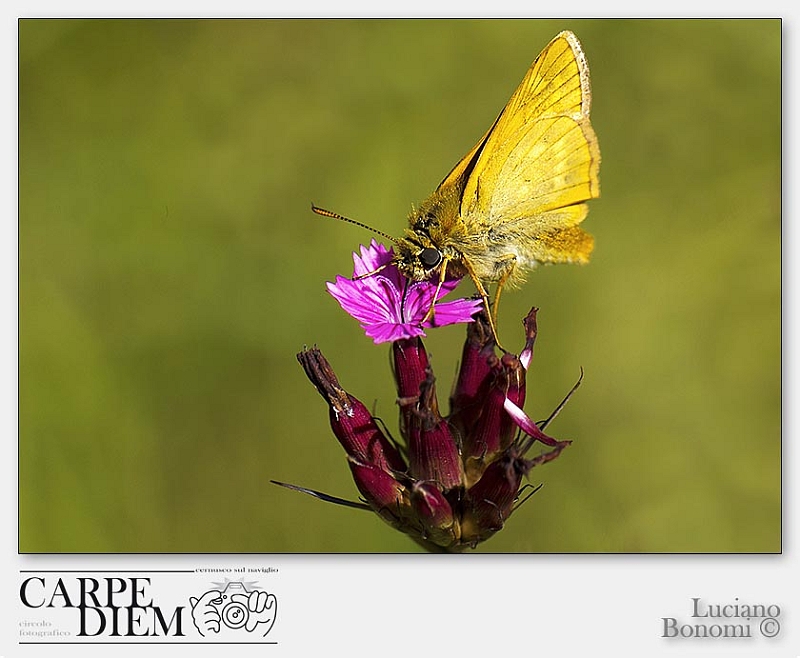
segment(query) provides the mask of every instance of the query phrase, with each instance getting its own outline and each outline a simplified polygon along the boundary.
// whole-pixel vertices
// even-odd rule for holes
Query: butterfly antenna
[[[327,217],[336,219],[347,222],[368,230],[385,238],[396,244],[397,244],[397,240],[388,234],[367,225],[334,212],[315,206],[312,202],[311,208],[314,213]]]

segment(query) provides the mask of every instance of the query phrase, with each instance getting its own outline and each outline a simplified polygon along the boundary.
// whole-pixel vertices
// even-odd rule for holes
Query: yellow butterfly
[[[447,275],[470,276],[483,300],[494,336],[497,341],[496,320],[500,294],[505,285],[514,286],[523,282],[525,272],[542,263],[587,262],[594,246],[594,238],[579,227],[589,211],[585,201],[599,196],[599,144],[589,120],[591,95],[588,64],[576,35],[566,30],[557,35],[541,52],[493,125],[449,173],[430,197],[411,213],[404,238],[393,239],[397,246],[395,264],[411,280],[422,280],[437,276],[440,287]],[[491,308],[485,283],[498,283]],[[333,213],[314,208],[320,213],[345,219]],[[435,312],[432,304],[426,320]]]

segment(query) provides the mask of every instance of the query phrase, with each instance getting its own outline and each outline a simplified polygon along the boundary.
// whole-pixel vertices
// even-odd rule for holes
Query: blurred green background
[[[358,498],[341,449],[327,426],[327,409],[294,358],[304,344],[319,344],[347,389],[397,426],[387,346],[375,346],[325,292],[324,282],[351,270],[351,251],[373,236],[355,227],[311,214],[311,201],[398,235],[412,204],[422,200],[493,121],[541,48],[562,28],[576,31],[588,56],[593,82],[593,122],[602,148],[601,195],[583,226],[597,237],[591,265],[542,267],[521,290],[504,295],[499,334],[512,349],[522,345],[521,319],[532,305],[539,306],[539,334],[526,407],[533,418],[545,417],[585,369],[584,383],[549,432],[575,442],[558,460],[532,472],[531,481],[546,484],[479,552],[772,552],[781,550],[781,23],[777,20],[477,20],[361,21],[22,20],[19,24],[19,178],[20,320],[19,532],[21,552],[414,552],[421,549],[370,514],[327,504],[268,483],[273,478],[353,499]],[[445,398],[462,348],[463,326],[435,330],[426,342]]]

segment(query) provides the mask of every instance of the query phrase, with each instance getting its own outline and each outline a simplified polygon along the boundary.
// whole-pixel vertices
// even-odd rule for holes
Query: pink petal
[[[373,239],[368,247],[360,246],[360,256],[353,252],[354,268],[354,276],[360,276],[376,270],[380,267],[388,264],[393,256],[392,252],[383,245],[377,242]]]
[[[377,344],[396,341],[404,338],[408,338],[418,336],[425,336],[424,330],[414,325],[393,323],[389,322],[380,322],[382,323],[361,324],[367,336],[373,339],[374,343]]]
[[[547,445],[552,446],[558,445],[559,442],[543,433],[535,423],[527,415],[520,407],[506,397],[504,404],[504,408],[523,432]]]
[[[459,323],[464,323],[471,322],[474,316],[482,307],[482,300],[459,299],[448,302],[437,303],[434,312],[433,322],[428,321],[424,326],[442,326]]]

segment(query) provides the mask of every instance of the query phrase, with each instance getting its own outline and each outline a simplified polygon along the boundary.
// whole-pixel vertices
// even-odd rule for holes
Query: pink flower
[[[338,275],[335,283],[327,282],[327,289],[347,313],[358,320],[365,332],[376,344],[425,335],[424,329],[452,324],[473,322],[473,316],[482,308],[481,300],[461,299],[439,303],[440,299],[457,287],[461,279],[449,277],[444,281],[437,297],[433,316],[428,321],[422,322],[434,301],[438,280],[411,281],[405,278],[393,263],[394,252],[373,240],[368,247],[360,246],[361,255],[354,253],[354,272],[352,280]]]

